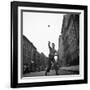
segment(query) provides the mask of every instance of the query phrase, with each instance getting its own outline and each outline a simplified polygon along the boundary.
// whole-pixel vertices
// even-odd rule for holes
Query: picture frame
[[[81,5],[77,5],[59,4],[44,3],[30,2],[24,2],[15,1],[11,2],[11,87],[13,88],[24,87],[28,87],[47,86],[59,85],[78,84],[83,84],[88,82],[88,74],[87,69],[88,65],[87,56],[87,29],[88,24],[87,21],[87,15],[88,9],[87,11],[87,6]],[[73,56],[71,57],[73,58],[77,56],[78,59],[74,62],[67,63],[69,62],[67,58],[70,57],[66,55],[67,48],[65,52],[65,45],[64,48],[63,60],[67,60],[64,63],[60,61],[60,66],[59,64],[60,71],[60,75],[54,76],[52,76],[53,70],[52,68],[51,72],[52,70],[51,76],[46,76],[43,74],[48,66],[44,63],[42,66],[42,63],[38,65],[37,63],[40,62],[38,63],[42,62],[37,61],[37,57],[35,56],[33,58],[35,57],[37,62],[36,64],[32,64],[36,62],[32,61],[34,60],[29,59],[30,63],[29,68],[31,70],[28,70],[28,66],[26,62],[24,59],[24,51],[25,53],[25,58],[28,57],[26,53],[27,52],[29,48],[26,51],[26,48],[24,49],[24,42],[26,46],[27,41],[30,45],[30,41],[24,36],[22,35],[25,35],[25,30],[28,36],[30,30],[30,34],[28,37],[31,35],[32,37],[31,33],[36,35],[36,38],[34,39],[38,39],[39,35],[41,40],[41,37],[45,42],[46,38],[49,40],[49,36],[52,37],[56,36],[53,34],[47,33],[49,29],[48,29],[46,33],[44,31],[46,30],[41,31],[37,28],[45,29],[44,25],[47,25],[47,28],[49,28],[53,29],[53,26],[56,25],[60,24],[59,22],[60,20],[62,21],[61,28],[62,29],[61,34],[63,38],[63,42],[64,42],[66,35],[65,37],[67,31],[64,30],[71,30],[71,33],[73,29],[72,23],[69,22],[77,23],[74,25],[74,27],[78,34],[76,41],[78,40],[79,45],[78,46],[78,54],[76,54]],[[71,26],[72,27],[71,29],[65,29],[65,24],[67,27],[67,23],[69,25],[70,24]],[[35,45],[32,38],[31,44],[33,45],[34,43],[34,46],[40,42],[38,41]],[[34,75],[38,76],[37,73],[42,74],[42,75],[38,77],[34,77]],[[31,29],[36,29],[36,28],[39,30],[36,30],[31,32]],[[71,16],[72,18],[70,22],[68,20]],[[44,20],[47,23],[42,24]],[[58,30],[58,26],[54,28]],[[62,16],[65,19],[60,19]],[[42,35],[44,35],[44,33],[47,34],[43,37]],[[56,21],[58,22],[54,23],[56,19],[58,20]],[[60,54],[62,49],[60,49],[60,53],[58,54]],[[25,29],[29,29],[29,31],[27,30]],[[62,46],[60,43],[60,47]],[[35,54],[36,56],[36,53],[38,53],[37,51]],[[68,26],[69,28],[71,27],[70,26]],[[71,36],[72,34],[68,35]],[[40,52],[39,57],[41,54]],[[30,27],[34,26],[33,27],[33,28]],[[40,32],[40,34],[37,33]],[[76,44],[75,42],[74,46]],[[45,62],[47,63],[49,61]],[[66,45],[67,47],[67,42]],[[58,51],[59,53],[59,48]],[[25,73],[27,74],[22,74]],[[40,24],[40,28],[39,26]],[[41,68],[40,66],[41,64]],[[62,75],[61,73],[62,71]]]

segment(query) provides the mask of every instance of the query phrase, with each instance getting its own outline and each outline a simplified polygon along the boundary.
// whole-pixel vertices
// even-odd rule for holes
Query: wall
[[[1,41],[0,46],[0,90],[13,90],[10,87],[10,83],[9,85],[10,81],[10,1],[12,0],[1,0],[0,3],[0,43]],[[21,90],[48,90],[46,89],[52,90],[56,90],[54,89],[61,90],[79,90],[77,89],[82,90],[90,90],[89,87],[90,89],[90,82],[89,84],[85,85],[87,84],[79,85],[74,85],[58,86],[43,87],[27,88],[28,89],[24,88]],[[78,4],[85,5],[89,5],[89,10],[90,8],[90,2],[89,0],[29,0],[31,1],[35,2],[34,1],[40,2],[41,1],[41,2],[56,3],[72,4]],[[90,26],[88,30],[88,34],[90,34]],[[89,54],[90,53],[90,47],[89,46],[88,50]],[[88,43],[88,47],[89,45],[90,46],[90,40]],[[90,10],[87,11],[89,11],[89,15],[87,16],[90,16]],[[90,71],[89,69],[89,75],[87,76],[90,76]],[[90,35],[88,35],[88,38],[90,38]],[[89,59],[90,59],[90,55],[89,55]],[[87,19],[90,20],[90,18]],[[90,60],[88,62],[90,63]],[[89,66],[90,69],[90,64]],[[14,90],[16,90],[15,88]]]
[[[65,62],[66,65],[78,65],[79,63],[79,15],[71,14],[67,14],[69,15],[65,15],[63,20],[62,29],[61,33],[62,33],[63,47],[64,48],[63,50],[64,54],[63,52],[63,58]]]
[[[58,60],[60,61],[58,61],[60,66],[63,66],[64,65],[64,61],[66,60],[63,60],[63,56],[64,52],[63,42],[62,35],[60,35],[59,38],[58,42],[59,44],[58,48],[59,46],[58,53]]]

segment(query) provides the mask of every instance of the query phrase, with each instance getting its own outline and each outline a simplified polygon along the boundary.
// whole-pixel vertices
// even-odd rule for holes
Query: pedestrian
[[[58,74],[58,70],[57,63],[55,61],[54,57],[56,53],[55,46],[54,42],[53,44],[52,42],[52,48],[50,45],[50,40],[48,43],[49,51],[49,53],[48,66],[46,70],[45,74],[47,77],[47,73],[51,71],[50,70],[53,62],[54,66],[54,68],[57,76]]]

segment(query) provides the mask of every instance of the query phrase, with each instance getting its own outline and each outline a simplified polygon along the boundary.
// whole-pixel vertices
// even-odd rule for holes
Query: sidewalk
[[[61,67],[60,69],[62,70],[75,72],[79,73],[79,65],[75,65],[77,66],[73,66]]]

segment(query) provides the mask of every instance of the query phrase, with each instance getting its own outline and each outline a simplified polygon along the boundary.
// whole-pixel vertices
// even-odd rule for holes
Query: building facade
[[[58,51],[58,60],[59,66],[63,66],[64,62],[63,57],[64,52],[63,51],[63,42],[62,35],[60,35],[59,37],[58,44],[59,42]]]
[[[24,65],[23,69],[27,68],[26,72],[33,71],[35,71],[35,62],[36,52],[37,50],[35,46],[24,36],[23,37],[23,42],[22,40],[23,46],[23,67]]]
[[[62,33],[63,47],[63,56],[64,64],[67,65],[78,65],[79,63],[79,15],[77,14],[68,14],[64,16],[62,27],[62,32],[60,33]]]
[[[47,62],[47,57],[43,54],[45,53],[40,53],[38,52],[36,47],[31,43],[33,42],[30,42],[24,35],[22,40],[24,41],[22,41],[23,45],[23,52],[22,50],[23,54],[23,59],[22,57],[23,61],[23,73],[28,73],[32,72],[45,70]]]

